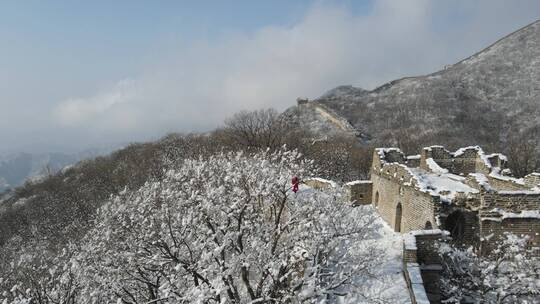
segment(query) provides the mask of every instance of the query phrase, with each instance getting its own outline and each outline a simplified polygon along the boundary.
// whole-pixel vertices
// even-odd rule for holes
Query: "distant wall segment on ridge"
[[[359,131],[349,123],[346,119],[335,113],[335,112],[324,105],[316,101],[310,101],[306,98],[297,98],[297,103],[298,107],[309,107],[313,109],[318,115],[338,129],[345,133],[355,137],[359,137],[361,135]]]

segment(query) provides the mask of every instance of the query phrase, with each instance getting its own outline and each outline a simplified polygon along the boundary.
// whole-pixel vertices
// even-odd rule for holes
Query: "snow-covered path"
[[[365,240],[360,243],[359,250],[365,250],[374,249],[375,254],[376,266],[371,269],[372,276],[358,278],[357,286],[353,287],[351,294],[342,299],[342,303],[388,303],[399,304],[411,303],[405,280],[402,271],[403,267],[402,260],[403,243],[401,235],[393,231],[378,215],[372,206],[359,206],[367,212],[374,213],[376,217],[374,233]]]
[[[365,238],[353,244],[349,243],[344,244],[340,250],[353,251],[353,255],[347,255],[348,259],[347,263],[351,265],[359,265],[366,256],[371,254],[369,271],[368,275],[362,274],[355,278],[353,285],[347,291],[347,295],[340,298],[339,303],[380,303],[407,304],[411,303],[409,294],[402,270],[403,270],[402,254],[403,250],[403,240],[401,234],[394,232],[392,228],[388,226],[371,205],[362,205],[357,207],[352,207],[358,212],[373,216],[374,220],[372,227],[368,229],[369,233]],[[298,195],[305,195],[312,191],[318,191],[301,184]]]

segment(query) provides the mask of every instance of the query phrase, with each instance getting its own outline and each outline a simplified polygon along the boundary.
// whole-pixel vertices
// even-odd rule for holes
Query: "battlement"
[[[477,246],[488,234],[501,235],[506,232],[530,235],[532,246],[540,246],[540,236],[536,234],[540,221],[540,173],[533,173],[521,178],[510,177],[506,168],[507,158],[500,153],[487,154],[478,146],[465,147],[452,152],[441,146],[430,146],[422,149],[419,155],[408,156],[396,148],[375,148],[371,171],[372,191],[372,201],[382,218],[399,232],[436,228],[450,231],[455,239],[462,243]]]
[[[450,152],[441,146],[432,146],[422,149],[421,154],[420,167],[426,170],[430,170],[430,162],[434,162],[439,166],[447,170],[451,173],[459,175],[465,175],[478,172],[488,174],[492,171],[493,168],[498,168],[502,169],[506,168],[507,159],[504,155],[497,153],[486,155],[480,146],[472,146],[461,148],[454,152]]]

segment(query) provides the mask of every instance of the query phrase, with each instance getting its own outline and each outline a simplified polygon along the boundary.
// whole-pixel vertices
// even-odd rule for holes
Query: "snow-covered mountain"
[[[540,20],[512,33],[472,56],[432,74],[395,80],[370,91],[350,86],[342,86],[331,90],[312,102],[324,105],[348,121],[366,138],[372,139],[376,144],[399,145],[405,141],[419,145],[438,144],[442,142],[451,147],[473,144],[480,144],[493,149],[504,150],[509,135],[518,134],[526,136],[540,129]],[[312,115],[302,115],[302,107],[293,107],[298,109],[300,123],[309,128],[314,125]],[[323,117],[319,117],[319,124],[329,123]],[[309,117],[309,121],[302,121],[302,117]]]

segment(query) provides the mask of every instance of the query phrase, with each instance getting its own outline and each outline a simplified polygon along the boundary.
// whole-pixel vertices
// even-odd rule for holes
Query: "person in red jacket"
[[[298,177],[294,176],[292,179],[292,190],[295,194],[299,189],[299,181]]]

